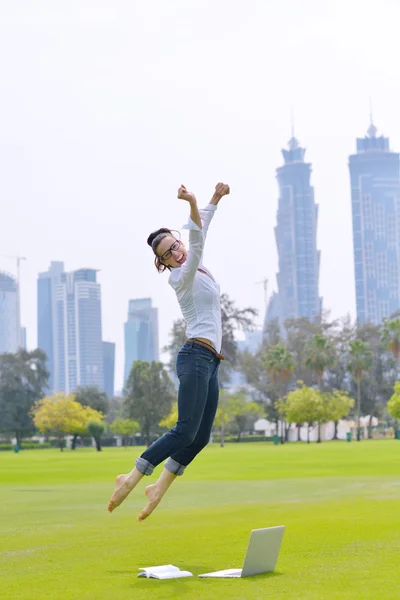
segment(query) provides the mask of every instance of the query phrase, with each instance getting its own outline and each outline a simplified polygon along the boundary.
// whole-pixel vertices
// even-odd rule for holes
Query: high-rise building
[[[371,323],[378,324],[400,308],[400,272],[399,268],[400,248],[400,165],[398,153],[390,151],[388,138],[377,135],[377,130],[372,122],[365,137],[357,139],[357,153],[350,156],[349,161],[351,188],[356,301],[357,318],[359,323]]]
[[[268,307],[267,312],[282,323],[287,319],[305,317],[312,320],[321,313],[322,300],[319,296],[319,279],[320,253],[317,249],[317,233],[318,207],[314,200],[314,190],[310,183],[311,173],[311,164],[304,161],[305,149],[300,146],[296,138],[292,137],[289,143],[289,150],[282,149],[284,164],[276,170],[279,187],[279,198],[275,234],[277,246],[279,270],[277,277],[278,291],[272,297],[273,306]]]
[[[61,283],[61,278],[64,273],[64,263],[59,261],[52,261],[48,271],[39,274],[37,285],[38,302],[37,306],[38,314],[38,347],[45,352],[47,359],[47,367],[50,374],[49,383],[49,391],[60,391],[60,387],[59,336],[59,331],[57,325],[56,289]]]
[[[0,271],[0,354],[7,353],[13,353],[17,352],[19,345],[19,327],[20,329],[18,310],[18,288],[16,280],[10,275]]]
[[[115,343],[103,341],[102,345],[103,347],[103,361],[104,383],[104,391],[108,396],[110,398],[114,397],[115,377]]]
[[[47,353],[50,376],[50,391],[73,392],[80,386],[95,386],[102,390],[104,389],[102,332],[101,317],[101,289],[96,277],[96,269],[82,269],[65,274],[63,263],[52,263],[48,272],[39,274],[38,285],[38,346]]]
[[[125,342],[125,362],[124,383],[128,379],[133,363],[138,360],[150,362],[159,360],[158,323],[158,309],[152,307],[152,300],[148,298],[141,299],[129,300],[128,311],[128,319],[124,326]]]

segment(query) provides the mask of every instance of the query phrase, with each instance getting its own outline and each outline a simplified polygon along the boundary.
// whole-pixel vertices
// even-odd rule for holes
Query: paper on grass
[[[168,579],[186,577],[192,576],[192,573],[186,571],[182,571],[177,567],[173,565],[163,565],[159,566],[149,567],[138,569],[143,572],[138,574],[138,577],[143,577],[161,579]]]

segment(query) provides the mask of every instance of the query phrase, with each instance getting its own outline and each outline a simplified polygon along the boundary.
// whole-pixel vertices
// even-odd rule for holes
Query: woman
[[[184,472],[185,468],[208,443],[218,404],[218,366],[223,357],[220,353],[222,332],[221,326],[220,289],[211,274],[201,263],[205,240],[208,228],[220,199],[229,193],[229,186],[219,183],[207,208],[199,211],[195,196],[182,185],[178,191],[178,198],[190,204],[190,215],[188,224],[184,227],[190,230],[188,252],[182,242],[174,237],[171,230],[163,228],[151,234],[147,240],[155,255],[155,266],[159,272],[170,270],[169,282],[175,291],[187,326],[187,340],[178,354],[176,366],[179,380],[178,405],[178,420],[174,427],[151,445],[137,460],[131,473],[117,476],[116,487],[107,508],[111,513],[128,495],[144,475],[151,475],[155,467],[167,458],[164,470],[156,483],[145,488],[148,503],[139,516],[139,522],[147,518],[158,504],[173,481]]]

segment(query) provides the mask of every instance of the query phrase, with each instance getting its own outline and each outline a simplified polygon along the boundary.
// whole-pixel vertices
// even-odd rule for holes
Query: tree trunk
[[[281,437],[280,441],[282,445],[283,444],[285,443],[285,421],[282,417],[281,424]]]
[[[398,421],[399,420],[395,419],[394,424],[394,439],[397,439],[398,425]]]
[[[63,451],[64,449],[64,438],[62,437],[60,438],[59,439],[59,443],[60,451]]]
[[[96,450],[99,451],[101,451],[102,450],[101,445],[101,438],[97,437],[95,438],[94,438],[96,446]]]
[[[372,415],[370,415],[370,417],[368,427],[368,439],[372,439]]]
[[[357,441],[360,441],[360,415],[361,395],[361,383],[359,377],[357,380]]]
[[[334,435],[333,440],[338,440],[338,423],[340,422],[336,421],[334,423]]]
[[[71,446],[71,450],[75,450],[77,442],[78,436],[76,433],[73,438]]]
[[[307,442],[309,445],[310,441],[310,425],[308,422],[307,427]]]
[[[224,435],[224,425],[222,422],[220,429],[220,447],[224,447],[225,442]]]
[[[321,424],[322,423],[318,422],[318,434],[317,443],[321,443]]]
[[[150,431],[149,429],[145,429],[144,434],[146,440],[146,444],[148,448],[151,444],[151,438]]]

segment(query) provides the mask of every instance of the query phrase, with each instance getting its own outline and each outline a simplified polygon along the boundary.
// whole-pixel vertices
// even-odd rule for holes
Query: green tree
[[[387,404],[387,409],[390,415],[394,418],[395,422],[395,426],[396,436],[397,437],[398,426],[398,422],[400,419],[400,382],[396,382],[394,388],[394,392]]]
[[[370,346],[361,340],[357,339],[349,343],[349,352],[348,369],[357,385],[357,440],[360,441],[360,422],[361,400],[361,382],[366,372],[372,368],[373,364],[373,357]]]
[[[87,432],[87,426],[89,422],[101,422],[103,417],[102,413],[76,402],[73,395],[67,396],[61,393],[57,393],[50,397],[46,397],[36,401],[32,410],[32,414],[35,426],[42,433],[51,433],[58,439],[60,450],[63,450],[65,436],[77,432]]]
[[[400,318],[393,318],[393,319],[386,321],[384,327],[382,334],[382,339],[384,343],[386,348],[391,352],[395,360],[395,379],[397,380],[399,375],[400,357]],[[397,438],[398,424],[397,418],[395,421],[395,438]]]
[[[221,390],[219,400],[216,416],[214,421],[214,425],[219,428],[220,438],[220,446],[224,448],[225,442],[225,429],[228,424],[231,423],[233,417],[230,410],[229,404],[229,400],[230,394],[225,390]]]
[[[88,406],[100,412],[104,415],[106,415],[109,407],[109,400],[107,395],[99,390],[96,386],[82,386],[77,389],[75,396],[75,400],[83,406]],[[80,432],[75,432],[73,436],[71,447],[72,451],[76,448],[77,438],[84,433]]]
[[[292,354],[289,351],[285,345],[277,345],[269,348],[265,355],[265,367],[268,373],[272,377],[272,381],[277,391],[278,398],[283,399],[287,390],[287,386],[292,376],[295,365]],[[287,434],[285,423],[285,419],[282,418],[281,437],[281,444],[285,441]]]
[[[318,386],[321,392],[323,391],[323,377],[326,370],[333,366],[335,360],[334,349],[332,344],[328,337],[322,334],[318,333],[311,338],[306,347],[306,357],[305,361],[307,366],[312,370],[317,380]],[[318,443],[321,443],[321,421],[318,424]]]
[[[39,349],[29,352],[22,350],[15,354],[6,354],[0,355],[0,431],[5,433],[14,434],[20,447],[22,437],[32,435],[35,429],[31,413],[34,403],[42,397],[48,384],[49,374],[46,367],[46,355]]]
[[[324,379],[326,383],[326,388],[330,391],[345,391],[348,389],[347,366],[347,356],[349,343],[355,338],[355,328],[349,315],[339,320],[338,324],[331,333],[331,341],[334,353],[334,361]],[[334,440],[338,440],[338,420],[334,420]]]
[[[95,442],[97,451],[102,451],[101,444],[101,438],[104,432],[105,428],[104,424],[102,422],[90,420],[86,425],[87,430],[93,438]]]
[[[109,399],[107,395],[103,392],[99,390],[96,386],[82,386],[77,389],[75,396],[75,400],[84,406],[89,406],[94,409],[106,415],[109,407]]]
[[[339,390],[336,390],[332,392],[328,392],[324,394],[325,413],[325,422],[333,421],[335,424],[341,419],[347,417],[354,406],[354,400],[349,397],[347,393]],[[335,429],[335,434],[333,439],[336,439],[336,426]]]
[[[177,423],[178,417],[178,406],[177,402],[175,402],[172,407],[171,411],[170,412],[165,418],[160,421],[159,425],[168,429],[171,429]]]
[[[360,396],[361,414],[370,415],[370,420],[368,428],[368,436],[372,438],[372,420],[373,416],[380,417],[385,411],[386,405],[393,392],[393,387],[396,380],[396,372],[395,359],[392,353],[388,351],[387,347],[382,338],[382,327],[371,324],[365,324],[357,329],[357,338],[368,344],[371,350],[373,361],[372,367],[363,375],[360,387]],[[353,379],[354,390],[350,390],[356,397],[357,389],[356,382]]]
[[[237,392],[237,393],[229,395],[227,401],[227,411],[234,425],[234,428],[238,436],[237,441],[239,442],[246,427],[251,419],[255,420],[260,411],[259,407],[256,403],[247,401],[244,392]]]
[[[395,319],[387,320],[384,325],[382,333],[382,340],[386,347],[393,355],[395,359],[396,363],[396,375],[398,376],[399,371],[400,351],[400,317]]]
[[[110,431],[114,434],[122,437],[122,442],[124,446],[127,446],[128,439],[140,431],[140,426],[138,422],[131,419],[116,418],[110,426]]]
[[[301,387],[288,393],[286,400],[282,398],[277,402],[277,408],[280,413],[284,414],[286,418],[289,422],[302,424],[304,422],[307,426],[307,443],[310,443],[310,428],[317,422],[323,418],[323,409],[321,401],[321,395],[319,391],[308,386],[302,385]]]
[[[174,386],[163,364],[159,362],[154,361],[150,363],[142,361],[136,361],[133,365],[125,389],[125,407],[127,416],[139,422],[142,433],[145,437],[147,445],[150,445],[152,436],[156,432],[159,422],[169,414],[176,395]]]

